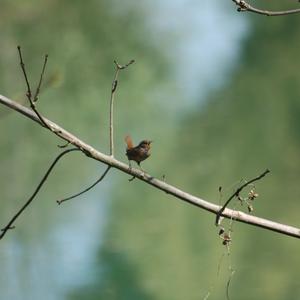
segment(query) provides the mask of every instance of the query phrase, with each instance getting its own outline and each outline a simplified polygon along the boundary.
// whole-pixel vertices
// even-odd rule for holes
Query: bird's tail
[[[130,135],[128,135],[125,137],[125,141],[127,145],[127,149],[130,149],[134,147],[133,144],[133,143],[132,139]]]

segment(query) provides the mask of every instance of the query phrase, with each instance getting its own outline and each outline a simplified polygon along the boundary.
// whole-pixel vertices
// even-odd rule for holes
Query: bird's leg
[[[141,166],[139,161],[138,163],[137,163],[140,169],[143,173],[143,177],[145,177],[145,173],[146,174],[142,167]]]
[[[131,162],[128,158],[128,161],[130,172],[132,168]],[[132,181],[136,178],[135,177],[134,174],[130,179],[127,180]]]
[[[128,159],[129,170],[130,169],[132,169],[131,161]]]

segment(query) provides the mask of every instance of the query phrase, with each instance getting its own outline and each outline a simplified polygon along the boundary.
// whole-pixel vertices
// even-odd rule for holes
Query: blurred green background
[[[243,178],[252,178],[268,167],[273,172],[256,186],[259,197],[256,201],[254,214],[299,227],[300,131],[300,92],[299,83],[300,15],[272,18],[237,13],[232,1],[216,0],[139,1],[96,0],[84,1],[53,0],[41,1],[1,0],[0,21],[0,93],[25,104],[25,84],[20,70],[16,47],[21,44],[27,69],[33,86],[37,82],[45,53],[49,53],[49,61],[38,107],[43,114],[103,152],[108,152],[108,118],[110,87],[114,72],[113,59],[123,63],[135,58],[136,63],[121,73],[115,108],[116,157],[126,163],[124,137],[129,132],[136,143],[146,137],[154,140],[152,155],[143,165],[149,173],[189,192],[216,203],[225,199]],[[74,152],[59,164],[29,209],[16,223],[17,227],[0,242],[0,299],[142,299],[203,299],[210,290],[210,299],[224,299],[231,266],[236,270],[230,286],[231,299],[300,299],[299,275],[300,243],[295,239],[242,224],[234,224],[233,241],[230,247],[231,255],[222,259],[220,275],[216,275],[221,257],[226,251],[217,234],[212,215],[181,202],[136,180],[129,184],[127,176],[114,170],[93,191],[59,207],[54,201],[77,191],[94,181],[105,167]],[[1,200],[0,220],[2,227],[31,194],[50,163],[59,152],[57,138],[18,114],[0,106]],[[272,3],[273,8],[287,8],[288,4],[278,0]],[[223,186],[223,199],[218,192],[218,186]],[[261,6],[269,5],[268,1],[260,1]]]

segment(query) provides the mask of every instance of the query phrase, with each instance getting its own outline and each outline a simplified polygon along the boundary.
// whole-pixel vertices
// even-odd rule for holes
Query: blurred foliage
[[[102,150],[107,152],[108,105],[114,58],[123,63],[133,58],[138,62],[121,74],[116,107],[116,126],[117,156],[124,159],[123,136],[129,132],[135,139],[148,137],[154,140],[152,157],[144,163],[144,168],[152,174],[185,190],[217,203],[219,199],[218,186],[223,186],[225,196],[231,193],[241,179],[255,176],[269,167],[273,173],[257,185],[259,196],[255,203],[255,214],[290,224],[297,224],[299,219],[297,197],[300,191],[299,128],[300,99],[298,50],[300,46],[299,33],[299,16],[268,18],[245,14],[252,18],[253,30],[244,48],[239,66],[225,87],[211,95],[204,106],[200,105],[187,115],[178,117],[180,123],[171,127],[168,112],[172,110],[173,104],[160,103],[163,99],[163,87],[168,65],[166,55],[153,46],[143,25],[143,12],[123,8],[119,1],[93,0],[87,2],[62,0],[42,1],[14,1],[2,0],[0,18],[2,45],[0,49],[1,93],[24,102],[24,81],[18,65],[16,46],[21,44],[32,83],[37,82],[44,52],[50,53],[46,82],[49,86],[43,90],[39,104],[40,110],[47,116]],[[104,240],[93,269],[91,282],[68,292],[68,299],[181,299],[202,299],[212,285],[211,299],[224,299],[230,259],[224,257],[219,278],[216,271],[221,257],[225,250],[217,234],[213,216],[170,197],[136,180],[130,183],[123,174],[115,174],[113,185],[113,199],[110,204],[110,218],[105,230]],[[298,281],[299,245],[294,239],[241,224],[234,224],[231,260],[236,272],[232,280],[230,291],[233,299],[299,299],[300,293]],[[0,179],[3,189],[0,215],[2,220],[11,215],[33,188],[54,155],[57,139],[25,119],[0,106],[1,166]],[[60,216],[50,200],[56,195],[66,193],[82,184],[90,182],[92,175],[98,172],[98,168],[75,155],[66,160],[50,180],[41,197],[50,201],[38,201],[18,223],[18,229],[13,233],[25,243],[34,238],[41,239],[52,224],[65,217],[65,213]],[[272,4],[279,7],[281,0]],[[48,209],[46,213],[38,208]]]

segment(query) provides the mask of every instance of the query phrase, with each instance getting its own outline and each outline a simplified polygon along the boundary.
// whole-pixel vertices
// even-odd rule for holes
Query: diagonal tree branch
[[[55,131],[58,136],[72,144],[83,152],[89,157],[121,171],[137,178],[149,184],[162,191],[186,202],[193,205],[217,215],[222,207],[185,192],[163,181],[157,179],[135,168],[131,168],[126,164],[108,155],[103,154],[70,133],[53,122],[43,117],[43,119],[50,128]],[[223,217],[232,219],[255,226],[259,227],[293,237],[300,238],[300,229],[295,227],[279,223],[269,220],[251,215],[238,211],[226,208],[222,213]],[[33,111],[4,96],[0,95],[0,103],[12,109],[17,111],[27,117],[44,127],[45,127]]]

